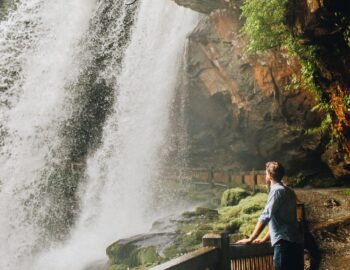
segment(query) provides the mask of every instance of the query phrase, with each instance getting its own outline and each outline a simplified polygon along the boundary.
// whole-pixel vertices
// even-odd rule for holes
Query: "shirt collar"
[[[271,190],[277,189],[279,186],[282,186],[282,183],[278,182],[277,183],[271,186],[270,189]]]

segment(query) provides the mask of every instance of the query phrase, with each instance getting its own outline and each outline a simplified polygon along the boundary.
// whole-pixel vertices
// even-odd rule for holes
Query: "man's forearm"
[[[264,242],[268,241],[270,239],[270,235],[269,230],[268,230],[262,240]]]
[[[263,230],[265,226],[264,224],[259,221],[258,221],[253,232],[249,238],[250,240],[251,238],[251,241],[255,240],[260,234]]]

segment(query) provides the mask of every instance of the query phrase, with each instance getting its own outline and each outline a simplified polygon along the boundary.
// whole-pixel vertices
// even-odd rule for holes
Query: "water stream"
[[[142,0],[128,6],[129,1],[67,0],[25,0],[18,1],[16,9],[0,25],[0,223],[0,269],[13,270],[21,269],[82,270],[93,262],[106,259],[105,248],[115,240],[147,230],[155,216],[150,208],[154,197],[152,186],[158,177],[167,143],[167,135],[171,105],[174,99],[177,73],[186,41],[186,35],[193,29],[197,19],[195,14],[177,6],[169,0]],[[71,172],[72,163],[82,164],[79,172]]]

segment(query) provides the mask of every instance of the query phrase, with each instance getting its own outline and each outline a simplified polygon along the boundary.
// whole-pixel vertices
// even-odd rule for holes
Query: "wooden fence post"
[[[253,169],[251,173],[252,177],[253,187],[253,192],[255,195],[256,191],[257,179],[255,169]]]
[[[233,177],[232,174],[233,173],[231,169],[229,169],[228,171],[227,169],[228,179],[228,186],[231,187],[232,187],[233,178],[232,180]]]
[[[210,187],[214,187],[215,186],[214,181],[215,181],[214,176],[214,167],[212,166],[210,166],[208,170],[208,183],[212,186]]]
[[[244,172],[240,172],[241,180],[241,184],[244,185],[245,183],[245,173]]]
[[[229,238],[227,233],[221,233],[219,234],[211,233],[203,236],[202,240],[203,242],[203,246],[206,247],[215,247],[220,249],[220,255],[219,264],[216,268],[215,270],[230,270],[231,268],[231,264],[229,256]]]

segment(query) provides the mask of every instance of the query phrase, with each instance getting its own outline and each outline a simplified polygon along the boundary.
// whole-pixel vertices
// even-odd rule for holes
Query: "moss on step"
[[[232,188],[227,190],[222,194],[221,201],[221,205],[222,207],[229,206],[237,205],[240,201],[242,199],[248,196],[249,194],[247,191],[241,188]]]
[[[265,204],[267,198],[267,194],[263,193],[258,193],[254,195],[247,197],[239,201],[238,205],[232,206],[223,207],[219,209],[219,218],[217,222],[213,224],[213,228],[217,230],[222,230],[227,231],[231,233],[236,233],[247,234],[251,233],[262,210]]]

